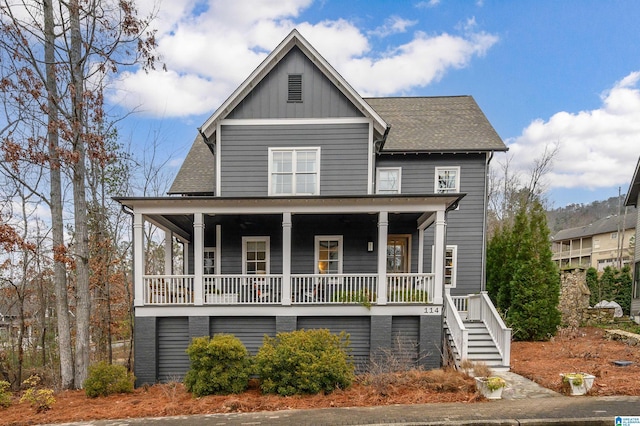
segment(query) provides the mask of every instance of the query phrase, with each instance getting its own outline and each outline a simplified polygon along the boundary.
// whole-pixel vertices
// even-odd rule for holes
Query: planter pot
[[[495,377],[475,377],[476,387],[479,393],[488,399],[501,399],[503,390],[506,385],[503,379]],[[496,387],[496,383],[498,386]]]
[[[568,394],[574,396],[584,395],[590,390],[593,385],[596,376],[584,373],[568,373],[566,374],[561,374],[563,388],[566,389]]]

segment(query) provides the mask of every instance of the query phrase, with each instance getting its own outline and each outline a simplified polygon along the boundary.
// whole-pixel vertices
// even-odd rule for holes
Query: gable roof
[[[610,216],[596,221],[591,224],[579,227],[571,228],[559,231],[552,237],[552,241],[559,241],[596,235],[617,232],[619,223],[624,230],[632,229],[635,228],[637,219],[637,210],[621,217],[617,215]],[[624,219],[624,224],[621,223]]]
[[[373,120],[374,129],[382,135],[386,129],[387,124],[380,116],[350,85],[317,51],[295,28],[289,34],[230,96],[204,123],[199,129],[200,133],[204,136],[206,143],[215,133],[218,122],[226,117],[278,63],[294,46],[298,47],[314,64],[365,116]]]
[[[364,98],[389,124],[391,128],[382,152],[406,151],[435,152],[488,151],[504,151],[508,149],[475,101],[472,96],[450,96],[446,97],[404,97]]]
[[[640,158],[639,159],[635,171],[625,198],[625,206],[633,206],[638,207],[637,203],[638,199],[638,196],[640,192]]]

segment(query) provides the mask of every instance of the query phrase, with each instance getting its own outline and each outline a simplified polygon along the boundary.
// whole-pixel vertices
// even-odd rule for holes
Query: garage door
[[[264,334],[274,338],[276,334],[276,322],[275,317],[211,317],[210,322],[210,330],[212,336],[219,333],[232,334],[238,338],[252,355],[256,354],[258,350],[262,345]]]

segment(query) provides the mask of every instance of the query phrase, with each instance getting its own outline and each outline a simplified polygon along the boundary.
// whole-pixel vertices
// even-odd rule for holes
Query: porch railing
[[[291,274],[291,300],[293,304],[350,304],[373,305],[378,304],[378,274]],[[208,305],[234,305],[253,304],[280,305],[282,301],[282,274],[263,274],[259,275],[239,274],[237,275],[204,275],[202,282],[203,304]],[[143,280],[145,295],[144,303],[148,305],[187,305],[194,304],[194,288],[196,284],[193,275],[144,275]],[[386,281],[386,296],[388,304],[413,303],[432,303],[435,287],[433,274],[388,274]]]
[[[454,300],[450,294],[446,294],[444,300],[444,309],[445,321],[452,339],[453,344],[458,354],[458,358],[456,359],[462,360],[466,359],[468,355],[468,347],[469,337],[468,330],[465,326],[462,319],[459,314]]]
[[[510,357],[511,335],[512,329],[507,327],[491,301],[486,290],[479,294],[469,295],[469,310],[468,314],[470,320],[479,320],[483,322],[494,341],[499,352],[502,357],[502,361],[503,365],[510,365]]]

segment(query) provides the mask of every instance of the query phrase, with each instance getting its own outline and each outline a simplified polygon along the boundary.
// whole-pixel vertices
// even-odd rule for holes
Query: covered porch
[[[309,198],[237,198],[201,197],[121,198],[117,200],[134,214],[134,268],[135,306],[189,306],[248,305],[261,306],[348,305],[378,306],[406,304],[443,305],[446,238],[446,212],[457,204],[462,195],[437,194],[418,196],[317,197]],[[148,274],[145,270],[144,237],[145,221],[153,224],[165,232],[164,274]],[[174,240],[181,243],[182,268],[174,271]]]

